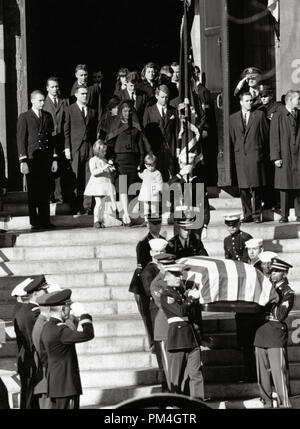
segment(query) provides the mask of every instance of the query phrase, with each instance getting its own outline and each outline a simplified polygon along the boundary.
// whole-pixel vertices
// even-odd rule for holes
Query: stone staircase
[[[149,353],[143,324],[139,316],[132,294],[128,293],[128,286],[136,263],[135,248],[137,241],[147,235],[144,227],[95,229],[90,227],[93,221],[91,216],[72,217],[67,205],[52,205],[51,211],[57,215],[50,220],[58,226],[56,230],[31,233],[28,228],[26,197],[23,193],[10,193],[6,199],[4,210],[13,214],[8,222],[9,232],[0,238],[0,318],[9,324],[14,303],[9,294],[20,276],[44,273],[47,279],[73,289],[72,298],[83,303],[94,319],[95,339],[77,346],[83,389],[81,403],[83,407],[94,407],[111,406],[131,397],[160,392],[157,383],[157,366],[155,355]],[[257,399],[258,391],[256,384],[239,383],[242,372],[242,357],[236,346],[234,313],[204,313],[204,331],[214,338],[215,348],[211,350],[203,350],[204,371],[206,396],[212,397],[211,406],[215,408],[249,408],[262,406]],[[264,218],[270,220],[262,224],[247,224],[242,228],[254,236],[264,238],[265,250],[281,251],[283,258],[294,265],[289,277],[292,286],[297,292],[295,308],[288,321],[290,331],[288,352],[290,361],[291,387],[295,408],[298,403],[297,397],[300,393],[300,334],[298,342],[296,329],[300,323],[300,280],[300,223],[293,222],[283,225],[275,222],[280,215],[265,211]],[[225,213],[240,208],[240,200],[221,191],[217,198],[210,198],[212,208],[208,236],[204,243],[209,255],[223,257],[223,238],[228,234],[222,218]],[[7,338],[0,351],[0,370],[14,370],[16,347],[11,328],[7,328]],[[167,239],[173,235],[173,226],[162,225],[162,233]]]

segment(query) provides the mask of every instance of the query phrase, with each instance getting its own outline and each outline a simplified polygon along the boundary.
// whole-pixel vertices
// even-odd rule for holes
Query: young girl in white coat
[[[106,152],[107,148],[105,143],[98,139],[93,146],[94,157],[90,158],[89,165],[91,176],[85,190],[84,195],[95,197],[94,218],[94,228],[104,228],[104,216],[105,202],[109,196],[112,208],[115,212],[116,208],[115,191],[112,181],[113,177],[112,175],[115,170],[114,165],[109,164],[106,158]]]

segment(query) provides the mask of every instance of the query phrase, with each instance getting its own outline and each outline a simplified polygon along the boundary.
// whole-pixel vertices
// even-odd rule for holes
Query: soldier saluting
[[[287,351],[288,329],[285,321],[293,306],[295,293],[290,287],[288,282],[287,275],[289,268],[293,268],[290,264],[277,258],[273,258],[271,264],[271,280],[278,295],[277,302],[268,305],[266,311],[265,319],[262,325],[257,329],[254,344],[256,349],[258,382],[260,389],[262,399],[266,407],[272,407],[272,388],[271,379],[273,379],[274,386],[276,391],[278,404],[280,408],[289,408],[291,407],[288,395],[288,364]]]
[[[69,288],[49,295],[40,305],[50,306],[50,319],[45,325],[42,331],[40,341],[40,350],[42,363],[46,368],[48,387],[47,392],[52,404],[52,409],[79,409],[79,398],[82,392],[78,361],[75,344],[88,341],[94,338],[94,330],[91,316],[86,313],[82,305],[78,303],[72,303],[71,308],[74,316],[79,318],[78,328],[82,328],[82,331],[70,329],[64,321],[64,307],[69,304],[72,291]]]

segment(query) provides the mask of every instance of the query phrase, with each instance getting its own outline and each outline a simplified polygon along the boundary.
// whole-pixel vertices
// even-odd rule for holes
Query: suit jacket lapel
[[[74,103],[79,117],[80,117],[81,120],[84,125],[85,126],[86,126],[86,122],[83,117],[82,113],[77,103]],[[86,119],[87,121],[87,118]]]
[[[249,130],[253,123],[255,118],[255,112],[250,112],[250,117],[249,115],[248,123],[246,127],[245,133],[245,137],[246,137],[249,131]]]

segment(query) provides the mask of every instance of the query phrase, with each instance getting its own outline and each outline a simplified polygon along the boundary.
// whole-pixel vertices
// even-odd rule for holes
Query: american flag
[[[182,258],[176,262],[186,265],[188,269],[183,272],[183,279],[186,280],[188,286],[196,286],[200,292],[200,304],[206,304],[221,301],[242,301],[255,303],[261,306],[265,306],[269,302],[275,299],[277,295],[276,292],[268,278],[255,268],[249,264],[237,261],[198,256],[193,257]]]

